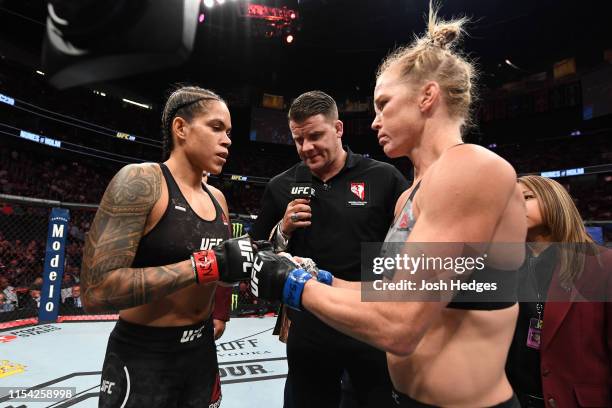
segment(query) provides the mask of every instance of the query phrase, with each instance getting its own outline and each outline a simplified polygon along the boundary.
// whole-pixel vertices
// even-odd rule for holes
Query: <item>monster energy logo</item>
[[[232,223],[232,237],[235,238],[242,236],[244,233],[243,234],[244,227],[242,223],[236,222],[234,223]]]
[[[232,311],[238,308],[238,294],[234,294],[234,292],[231,296],[231,309]]]

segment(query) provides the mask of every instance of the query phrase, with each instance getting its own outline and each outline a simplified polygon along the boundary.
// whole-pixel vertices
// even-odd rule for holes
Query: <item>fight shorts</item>
[[[102,371],[100,389],[99,408],[175,408],[204,407],[215,408],[220,406],[221,400],[220,380],[213,331],[212,318],[203,322],[189,326],[173,327],[153,327],[134,324],[120,319],[110,335]]]
[[[394,407],[399,408],[439,408],[439,407],[417,401],[406,395],[401,393],[396,390],[392,390],[392,396],[394,403]],[[493,406],[488,408],[522,408],[516,395],[513,395],[510,399],[506,401]]]

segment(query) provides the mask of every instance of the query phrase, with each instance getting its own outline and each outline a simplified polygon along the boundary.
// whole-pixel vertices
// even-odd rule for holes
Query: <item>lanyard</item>
[[[536,307],[537,317],[539,321],[542,321],[542,316],[544,308],[544,303],[542,300],[542,295],[540,286],[539,281],[535,273],[538,260],[536,257],[530,256],[529,261],[529,269],[530,279],[533,279],[538,301],[537,300]]]

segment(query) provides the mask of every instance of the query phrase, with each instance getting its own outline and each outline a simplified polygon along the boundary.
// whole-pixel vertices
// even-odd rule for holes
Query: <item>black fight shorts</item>
[[[396,408],[439,408],[439,407],[417,401],[405,394],[400,393],[399,391],[393,390],[392,393],[392,397]],[[489,408],[522,408],[516,395],[513,395],[509,400],[505,401],[494,406]]]
[[[220,380],[213,334],[212,318],[195,325],[176,327],[152,327],[133,324],[120,319],[110,335],[103,367],[101,379],[99,403],[99,408],[177,408],[204,407],[215,408],[220,406],[221,400]]]

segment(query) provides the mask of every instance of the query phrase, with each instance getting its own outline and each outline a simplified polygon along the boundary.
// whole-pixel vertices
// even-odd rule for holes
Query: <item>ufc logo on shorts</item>
[[[254,296],[258,297],[258,282],[257,273],[259,273],[260,272],[263,265],[263,260],[259,259],[258,261],[257,258],[253,264],[253,268],[251,272],[251,280],[250,282],[251,292]]]
[[[202,336],[202,330],[205,329],[203,325],[202,327],[196,330],[185,330],[180,341],[181,343],[185,343],[190,342]]]
[[[112,390],[111,389],[115,384],[115,382],[111,382],[106,380],[102,380],[101,389],[99,390],[103,393],[112,394]]]
[[[241,249],[241,254],[246,260],[243,264],[243,272],[246,273],[248,268],[252,267],[253,261],[253,251],[252,246],[250,242],[250,240],[243,240],[238,242],[240,251]]]
[[[201,247],[200,245],[200,250],[209,250],[211,249],[215,246],[219,245],[223,240],[222,238],[202,238]]]

